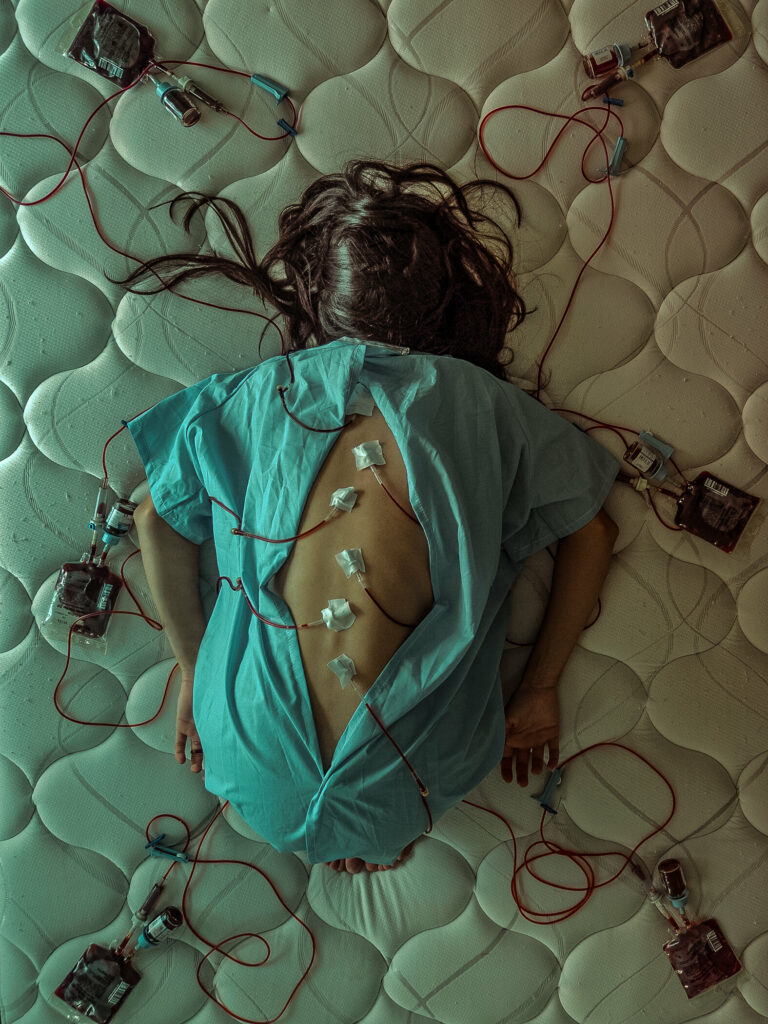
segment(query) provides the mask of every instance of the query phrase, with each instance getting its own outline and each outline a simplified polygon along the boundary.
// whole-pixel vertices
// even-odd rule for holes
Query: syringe
[[[671,926],[677,931],[681,931],[684,927],[663,904],[663,895],[653,887],[648,891],[647,898],[666,919]]]
[[[89,523],[89,528],[93,533],[91,543],[90,561],[94,561],[99,542],[99,532],[102,531],[106,523],[106,512],[110,498],[110,489],[107,484],[106,478],[104,478],[101,483],[98,493],[95,509],[91,520]]]
[[[141,906],[135,913],[132,918],[132,924],[131,928],[115,950],[118,954],[123,951],[138,927],[146,922],[164,887],[164,881],[160,880],[154,884],[148,895]]]

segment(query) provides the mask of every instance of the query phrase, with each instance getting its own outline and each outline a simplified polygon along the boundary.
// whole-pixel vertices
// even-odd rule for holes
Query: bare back
[[[320,531],[295,543],[287,561],[273,579],[273,587],[289,608],[296,624],[317,620],[330,598],[346,598],[357,618],[350,629],[336,632],[321,626],[296,631],[325,772],[328,768],[337,744],[361,698],[351,685],[342,690],[338,678],[326,665],[343,652],[353,659],[357,669],[356,684],[361,692],[367,692],[389,660],[434,605],[426,537],[419,523],[409,519],[386,494],[370,469],[358,470],[351,449],[366,441],[380,440],[386,464],[377,468],[388,489],[411,515],[406,468],[397,444],[380,410],[375,407],[371,416],[359,415],[338,437],[313,483],[300,521],[299,534],[320,522],[328,515],[330,495],[339,488],[353,486],[359,494],[353,511],[339,513]],[[366,586],[390,615],[409,626],[399,626],[389,620],[365,592],[353,575],[348,580],[334,556],[342,550],[360,548],[364,556]]]

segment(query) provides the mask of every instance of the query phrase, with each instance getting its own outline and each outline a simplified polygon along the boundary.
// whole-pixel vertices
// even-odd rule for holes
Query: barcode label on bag
[[[729,488],[725,485],[708,476],[704,482],[704,486],[713,491],[723,496],[727,496],[729,493]]]
[[[666,2],[653,9],[653,14],[657,16],[661,16],[674,9],[679,5],[679,0],[666,0]]]
[[[112,990],[107,1001],[109,1005],[114,1005],[121,1001],[131,986],[128,982],[120,981]]]

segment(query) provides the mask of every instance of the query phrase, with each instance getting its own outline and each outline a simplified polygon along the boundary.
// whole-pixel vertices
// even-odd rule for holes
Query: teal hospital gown
[[[198,545],[213,537],[220,576],[242,581],[243,592],[222,581],[194,669],[193,713],[205,755],[205,788],[229,802],[259,835],[280,851],[305,851],[311,864],[349,856],[388,864],[430,824],[418,785],[400,755],[361,701],[338,743],[328,771],[324,772],[295,629],[280,629],[260,621],[248,605],[269,621],[294,626],[290,610],[270,585],[295,543],[271,544],[231,533],[239,524],[223,505],[240,517],[243,531],[271,538],[295,537],[310,489],[339,433],[311,433],[285,413],[277,387],[290,385],[284,399],[293,416],[316,428],[338,428],[352,412],[371,413],[372,403],[380,409],[400,449],[407,470],[411,505],[427,537],[434,606],[392,657],[365,696],[429,790],[428,803],[434,822],[466,795],[501,761],[506,732],[499,665],[509,617],[509,590],[526,557],[587,524],[599,512],[620,468],[616,459],[588,435],[520,390],[467,361],[344,339],[291,354],[295,383],[284,356],[274,357],[248,370],[214,375],[163,400],[127,425],[144,464],[156,512],[179,534]],[[349,487],[361,474],[350,454]],[[340,684],[329,669],[329,686]],[[386,483],[386,464],[378,469]]]

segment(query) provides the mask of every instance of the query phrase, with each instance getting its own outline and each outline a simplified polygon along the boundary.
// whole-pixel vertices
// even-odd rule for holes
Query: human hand
[[[194,669],[187,671],[182,671],[181,689],[177,704],[175,754],[176,761],[181,764],[185,764],[185,750],[187,738],[190,742],[190,770],[195,773],[200,772],[203,767],[203,753],[200,739],[195,724],[192,712]]]
[[[501,765],[501,773],[504,781],[510,783],[513,778],[513,767],[516,772],[516,780],[519,785],[526,787],[528,780],[529,757],[532,757],[532,772],[539,775],[544,765],[544,746],[548,746],[549,756],[546,766],[550,769],[556,768],[559,757],[559,712],[556,686],[538,689],[522,683],[506,707],[506,739]]]

